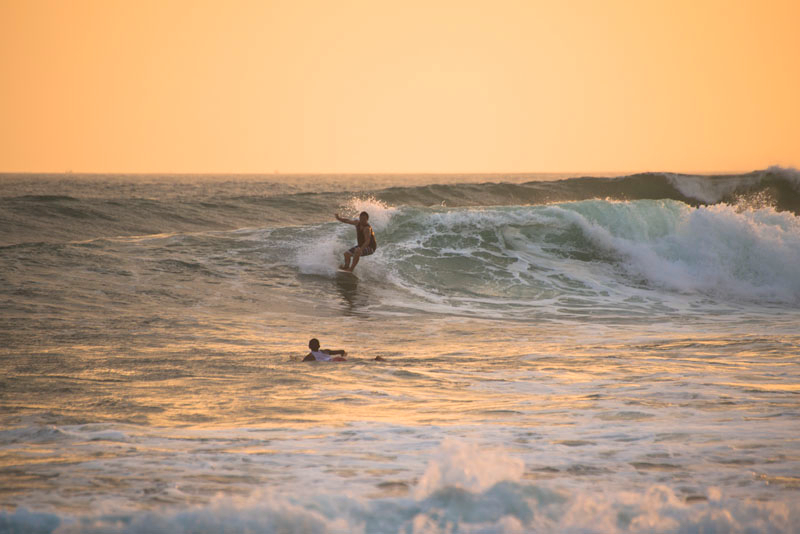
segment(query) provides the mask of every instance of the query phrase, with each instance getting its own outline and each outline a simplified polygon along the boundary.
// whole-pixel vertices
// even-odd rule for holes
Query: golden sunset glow
[[[669,171],[696,172],[746,171],[773,165],[800,166],[800,31],[800,3],[793,1],[416,1],[246,1],[0,0],[0,172],[278,172],[295,173],[428,172],[602,172]]]

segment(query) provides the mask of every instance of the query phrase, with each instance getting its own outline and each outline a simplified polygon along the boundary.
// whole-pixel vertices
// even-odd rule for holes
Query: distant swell
[[[614,178],[583,177],[554,181],[538,181],[519,184],[498,183],[435,185],[412,188],[392,188],[381,192],[380,199],[396,205],[400,204],[429,206],[442,204],[453,207],[487,205],[532,205],[595,199],[626,200],[677,200],[693,206],[720,203],[736,204],[744,202],[757,203],[761,206],[768,205],[780,211],[790,211],[796,214],[800,213],[800,172],[793,170],[775,167],[742,175],[726,175],[708,176],[665,173],[646,173]]]

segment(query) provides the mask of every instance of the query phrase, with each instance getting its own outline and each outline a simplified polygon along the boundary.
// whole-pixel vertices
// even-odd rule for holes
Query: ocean
[[[0,533],[800,533],[800,172],[775,167],[739,175],[642,174],[623,176],[529,175],[0,175]],[[334,212],[353,217],[367,210],[379,244],[376,253],[361,260],[353,276],[336,273],[344,251],[355,244],[354,228],[334,220]],[[347,350],[346,363],[303,362],[311,337],[327,348]]]

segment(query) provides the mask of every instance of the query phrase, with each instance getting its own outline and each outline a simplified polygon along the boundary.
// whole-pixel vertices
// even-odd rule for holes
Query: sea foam
[[[22,507],[13,512],[0,512],[0,532],[26,532],[44,534],[141,534],[154,532],[219,533],[324,533],[371,534],[402,532],[425,534],[465,533],[514,534],[528,532],[606,534],[667,532],[682,533],[705,532],[753,532],[792,533],[800,520],[800,511],[786,500],[776,499],[766,502],[728,498],[720,488],[708,487],[689,498],[684,498],[668,485],[656,484],[640,492],[608,490],[593,486],[551,487],[546,483],[525,481],[523,463],[511,454],[453,440],[446,440],[432,459],[412,495],[369,500],[346,495],[315,493],[313,487],[296,494],[282,494],[270,489],[257,490],[245,496],[216,496],[206,504],[182,508],[167,508],[157,511],[106,513],[79,516],[30,511]]]

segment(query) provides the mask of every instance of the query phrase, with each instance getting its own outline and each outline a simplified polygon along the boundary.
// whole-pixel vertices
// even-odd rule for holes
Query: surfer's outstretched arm
[[[356,219],[349,219],[341,217],[337,212],[334,217],[340,222],[353,225],[357,225],[359,221]]]

